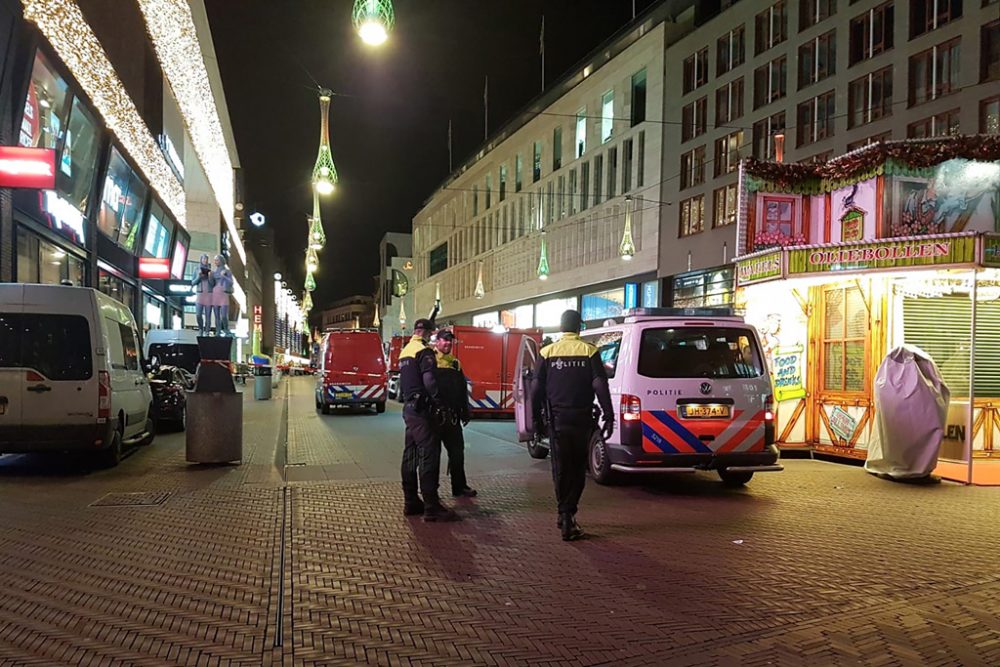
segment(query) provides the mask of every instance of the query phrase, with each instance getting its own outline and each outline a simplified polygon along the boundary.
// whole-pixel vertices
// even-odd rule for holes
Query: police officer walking
[[[614,429],[614,415],[605,369],[596,347],[582,340],[579,335],[583,319],[578,311],[568,310],[562,314],[560,329],[562,336],[558,341],[543,348],[532,393],[536,424],[542,423],[540,413],[543,408],[548,411],[553,475],[562,539],[568,541],[581,538],[584,534],[575,518],[585,483],[590,440],[597,426],[594,415],[595,395],[602,414],[602,436],[609,439]]]
[[[441,442],[440,428],[435,417],[441,406],[441,398],[435,376],[437,363],[434,351],[427,343],[436,326],[430,319],[420,319],[415,322],[413,335],[399,355],[400,391],[404,399],[403,417],[405,424],[405,441],[401,470],[404,499],[404,514],[408,516],[423,514],[424,520],[430,522],[459,520],[459,516],[441,503],[438,492],[439,483]]]
[[[448,409],[441,430],[441,435],[444,448],[448,455],[448,469],[451,480],[452,492],[453,497],[475,497],[478,493],[468,486],[464,462],[464,444],[463,426],[468,424],[470,419],[467,383],[459,361],[452,353],[455,335],[450,331],[439,331],[436,336],[434,345],[437,353],[437,382],[444,406]]]

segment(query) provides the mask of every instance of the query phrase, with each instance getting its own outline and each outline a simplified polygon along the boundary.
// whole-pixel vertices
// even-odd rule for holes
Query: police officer
[[[413,335],[399,355],[400,391],[404,401],[405,442],[401,469],[405,516],[422,514],[426,522],[459,520],[457,513],[442,504],[438,495],[441,445],[439,427],[434,418],[440,407],[441,399],[435,376],[437,362],[434,351],[426,344],[436,327],[430,319],[420,319],[415,322]]]
[[[578,503],[584,489],[590,440],[595,431],[594,410],[595,394],[602,413],[602,435],[607,440],[614,431],[614,417],[606,372],[596,347],[580,339],[581,314],[574,310],[567,310],[562,314],[560,329],[562,336],[558,341],[543,348],[532,392],[536,423],[540,423],[543,406],[548,411],[553,475],[562,539],[567,541],[581,538],[584,533],[575,520]]]
[[[448,410],[441,429],[441,435],[444,448],[448,455],[448,468],[454,497],[475,497],[478,493],[468,486],[465,471],[463,426],[468,424],[470,419],[467,382],[458,359],[452,355],[454,336],[452,331],[438,331],[434,343],[437,355],[437,382],[443,403]]]

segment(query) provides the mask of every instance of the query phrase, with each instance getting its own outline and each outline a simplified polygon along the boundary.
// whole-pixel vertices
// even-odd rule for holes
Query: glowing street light
[[[363,42],[371,46],[380,46],[387,41],[389,32],[394,25],[394,12],[391,0],[355,0],[352,16],[354,26]]]
[[[306,253],[306,269],[309,274],[315,273],[318,269],[318,257],[315,249],[309,248]]]
[[[321,89],[319,93],[321,112],[321,136],[317,159],[312,176],[312,182],[315,192],[321,195],[329,195],[334,191],[339,178],[336,168],[333,161],[329,138],[329,110],[332,92],[327,89]]]

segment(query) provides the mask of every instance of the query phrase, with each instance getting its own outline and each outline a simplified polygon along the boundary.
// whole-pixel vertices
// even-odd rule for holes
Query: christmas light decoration
[[[400,312],[399,319],[400,327],[404,329],[406,324],[405,301],[400,302]]]
[[[339,179],[333,160],[329,139],[329,110],[332,92],[327,89],[322,89],[319,94],[321,113],[321,131],[319,151],[312,175],[312,182],[315,192],[321,195],[329,195],[334,191]]]
[[[543,281],[548,279],[549,273],[549,264],[547,256],[547,247],[545,233],[543,232],[541,240],[540,251],[540,256],[537,271],[538,278]]]
[[[633,201],[630,195],[625,197],[625,219],[623,236],[619,248],[619,253],[622,259],[628,261],[632,259],[636,254],[636,250],[632,235],[632,215]]]
[[[312,272],[308,272],[305,281],[304,285],[306,290],[310,292],[316,290],[316,282],[314,276]]]
[[[318,269],[318,256],[314,248],[309,248],[306,252],[306,259],[305,266],[308,274],[314,274]]]
[[[313,309],[313,303],[310,291],[306,290],[302,299],[302,308],[305,313],[307,313]]]
[[[441,292],[441,287],[440,282],[436,282],[435,293],[435,306],[438,317],[442,314],[442,310],[441,305],[442,305]]]
[[[485,288],[483,280],[483,262],[479,260],[478,267],[478,273],[476,286],[474,292],[474,297],[477,299],[483,299],[485,296]]]
[[[185,192],[116,73],[100,43],[73,0],[22,0],[25,18],[35,23],[81,86],[108,127],[112,131],[175,218],[182,226],[186,227]]]
[[[319,200],[319,195],[314,191],[313,195],[314,203],[313,213],[309,220],[309,247],[317,250],[322,250],[325,245],[326,239],[322,223]]]
[[[235,191],[233,166],[222,125],[191,9],[187,0],[138,0],[159,62],[180,109],[195,152],[201,164],[227,226],[231,240],[243,262],[246,263],[246,252],[234,220]]]
[[[395,18],[391,0],[355,0],[352,16],[354,26],[362,40],[367,44],[373,46],[378,46],[384,43],[388,37],[388,33],[393,27]]]
[[[380,328],[380,321],[378,304],[376,304],[375,309],[373,321],[373,327]]]

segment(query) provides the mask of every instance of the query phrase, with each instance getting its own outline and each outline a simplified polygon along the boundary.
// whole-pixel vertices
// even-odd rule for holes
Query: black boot
[[[415,516],[423,514],[425,510],[424,503],[418,498],[407,500],[404,505],[404,516]]]
[[[462,490],[453,491],[453,497],[457,498],[462,497],[466,497],[470,498],[475,497],[479,494],[477,491],[467,486],[465,486]]]
[[[425,522],[438,522],[457,521],[462,518],[453,510],[439,503],[430,503],[425,507],[423,518]]]
[[[568,513],[560,516],[561,522],[561,531],[563,541],[571,541],[583,538],[584,532],[577,523],[574,516]]]

